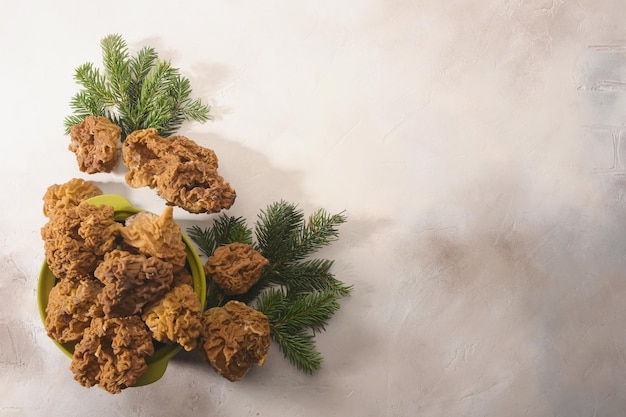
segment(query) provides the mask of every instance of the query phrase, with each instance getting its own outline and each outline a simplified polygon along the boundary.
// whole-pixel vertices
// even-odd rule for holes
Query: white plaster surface
[[[626,4],[622,0],[292,1],[131,1],[84,2],[63,0],[52,2],[3,2],[0,14],[0,112],[3,149],[0,153],[0,416],[471,416],[626,416],[626,127]],[[229,213],[253,220],[260,209],[281,198],[298,204],[307,214],[319,207],[349,215],[339,240],[322,255],[336,260],[335,275],[356,287],[317,342],[325,358],[323,370],[309,377],[289,365],[274,345],[268,361],[235,384],[220,378],[192,354],[177,355],[160,381],[113,396],[97,388],[85,389],[73,380],[68,359],[48,340],[37,314],[36,285],[44,250],[38,231],[44,223],[41,198],[47,186],[81,176],[94,181],[106,191],[122,193],[139,207],[159,211],[164,203],[150,190],[128,190],[121,172],[91,176],[79,172],[62,126],[70,98],[78,89],[72,78],[74,68],[88,60],[100,65],[99,39],[110,33],[121,33],[133,51],[148,44],[183,70],[197,94],[213,106],[214,121],[204,124],[189,123],[180,131],[218,153],[222,173],[238,191],[238,200]],[[205,223],[207,218],[179,211],[174,213],[183,226]]]

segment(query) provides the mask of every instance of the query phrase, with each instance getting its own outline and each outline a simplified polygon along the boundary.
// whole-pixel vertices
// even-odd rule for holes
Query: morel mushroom
[[[93,319],[90,326],[85,330],[84,335],[80,342],[76,345],[70,368],[74,374],[76,380],[85,387],[90,387],[98,384],[100,388],[114,394],[136,383],[139,378],[147,369],[145,358],[155,353],[151,335],[142,319],[136,315],[130,317],[106,319],[101,317]]]
[[[71,141],[69,146],[69,150],[75,153],[80,171],[85,172],[90,174],[102,172],[111,172],[118,164],[120,153],[120,135],[121,131],[120,127],[113,123],[106,117],[87,116],[83,121],[71,127],[70,132]]]
[[[238,295],[246,293],[260,278],[264,267],[270,262],[250,245],[242,243],[231,243],[217,248],[205,264],[205,272],[213,281],[217,286],[221,288],[226,295]]]
[[[175,287],[167,293],[160,299],[146,307],[141,316],[152,333],[154,339],[164,343],[171,342],[175,342],[183,346],[185,350],[190,351],[196,347],[198,339],[200,335],[202,307],[198,296],[190,285],[183,284]]]
[[[220,374],[231,381],[240,380],[255,364],[262,366],[266,359],[270,344],[270,330],[268,318],[264,314],[241,302],[235,301],[230,301],[222,307],[215,307],[208,310],[203,314],[199,352],[200,356],[206,361]]]

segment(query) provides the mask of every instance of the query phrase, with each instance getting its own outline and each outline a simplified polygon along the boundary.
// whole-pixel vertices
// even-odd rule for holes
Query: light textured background
[[[4,147],[0,155],[0,417],[51,415],[162,416],[622,416],[626,407],[626,258],[625,174],[626,170],[626,5],[622,0],[345,1],[169,1],[92,3],[66,0],[53,2],[4,2],[0,16],[0,114]],[[38,317],[35,290],[44,250],[38,232],[44,221],[40,200],[47,187],[79,176],[93,180],[107,191],[125,193],[139,207],[159,211],[164,203],[150,190],[129,191],[123,183],[123,172],[85,176],[79,172],[62,127],[70,96],[78,90],[72,78],[74,68],[88,60],[100,65],[99,39],[110,33],[122,33],[132,50],[151,44],[190,78],[195,93],[213,105],[215,120],[205,124],[187,124],[181,132],[218,152],[222,173],[238,191],[238,200],[229,213],[252,220],[266,204],[282,199],[297,203],[307,214],[319,207],[349,215],[340,240],[322,254],[336,260],[335,274],[356,288],[317,343],[325,357],[324,370],[309,377],[290,367],[274,346],[268,362],[235,385],[221,378],[190,354],[177,356],[159,382],[113,396],[97,388],[85,389],[73,380],[68,361],[47,338]],[[182,225],[201,224],[207,218],[175,211]]]

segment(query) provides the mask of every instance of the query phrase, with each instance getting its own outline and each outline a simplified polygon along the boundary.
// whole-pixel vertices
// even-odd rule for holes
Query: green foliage
[[[276,288],[272,288],[259,297],[257,309],[265,314],[269,318],[273,328],[277,331],[281,331],[293,333],[309,329],[315,332],[324,331],[328,321],[339,308],[336,295],[332,290],[315,291],[310,293],[300,294],[290,297],[281,290]]]
[[[66,117],[64,124],[68,134],[71,127],[90,115],[107,117],[122,129],[122,140],[136,129],[155,128],[161,135],[166,137],[175,133],[184,121],[194,120],[202,122],[209,120],[210,108],[198,99],[191,99],[191,88],[189,80],[181,75],[178,69],[169,62],[160,60],[155,50],[149,47],[144,47],[134,56],[130,56],[126,43],[120,35],[113,34],[101,39],[103,73],[91,63],[86,63],[76,68],[74,78],[82,88],[70,101],[70,107],[74,113]]]
[[[293,248],[294,239],[304,221],[304,216],[302,211],[298,210],[295,205],[286,203],[281,201],[268,206],[266,210],[260,212],[255,228],[259,251],[273,264],[280,263],[286,259],[290,259]]]
[[[279,289],[272,288],[260,296],[258,300],[257,309],[265,314],[269,320],[272,338],[277,342],[281,350],[291,363],[301,370],[307,373],[312,373],[320,368],[322,363],[322,356],[316,349],[314,338],[315,332],[323,331],[329,320],[339,308],[336,292],[332,290],[315,291],[310,293],[300,294],[290,297]]]
[[[259,218],[255,229],[261,253],[274,264],[283,264],[301,260],[321,248],[330,244],[338,238],[338,226],[348,220],[342,213],[330,215],[321,209],[309,217],[308,222],[305,222],[304,213],[293,204],[282,201],[273,204],[259,214]]]
[[[252,236],[252,231],[247,225],[245,220],[241,217],[233,217],[222,214],[216,218],[211,226],[203,229],[196,225],[191,227],[187,231],[189,236],[197,245],[200,251],[207,256],[211,256],[217,247],[223,245],[236,242],[251,244],[253,243]]]
[[[285,286],[290,294],[294,294],[305,293],[313,291],[332,290],[337,294],[342,296],[346,296],[350,294],[352,287],[346,285],[342,282],[336,279],[334,274],[330,271],[334,261],[325,259],[310,259],[308,260],[288,265],[275,272],[275,276],[274,281]]]
[[[322,364],[322,356],[316,348],[314,338],[314,333],[324,330],[329,320],[339,308],[335,291],[330,290],[313,292],[306,294],[300,294],[294,297],[288,297],[282,290],[273,288],[259,296],[257,309],[265,314],[269,320],[272,338],[276,341],[286,358],[299,369],[307,373],[312,373],[320,368]]]
[[[250,304],[256,304],[256,308],[268,316],[272,339],[276,341],[286,358],[299,369],[309,374],[320,368],[322,363],[322,356],[316,349],[314,337],[316,332],[323,331],[329,320],[339,308],[339,299],[350,294],[353,288],[338,280],[331,271],[333,260],[310,258],[316,251],[330,244],[338,238],[338,226],[348,220],[343,213],[331,215],[323,210],[318,210],[306,220],[302,211],[293,204],[281,201],[270,205],[259,213],[254,229],[255,242],[252,238],[252,232],[243,219],[220,215],[211,226],[203,229],[195,225],[187,230],[189,235],[204,255],[211,256],[218,246],[234,242],[251,243],[270,263],[264,270],[259,281],[244,295],[227,297],[208,279],[209,294],[205,308],[220,306],[233,299]]]
[[[313,335],[302,333],[295,333],[279,332],[271,331],[272,338],[278,343],[281,350],[290,363],[300,370],[310,374],[321,368],[323,360],[322,354],[316,349]]]

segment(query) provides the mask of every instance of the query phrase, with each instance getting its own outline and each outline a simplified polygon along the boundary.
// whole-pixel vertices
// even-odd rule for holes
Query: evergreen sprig
[[[69,101],[73,114],[67,116],[64,122],[67,134],[72,126],[80,122],[90,115],[107,117],[122,129],[122,140],[136,129],[155,128],[161,135],[166,137],[175,133],[184,121],[196,120],[202,122],[209,120],[210,108],[199,99],[192,99],[190,81],[185,77],[168,61],[160,60],[155,50],[150,47],[141,48],[135,56],[130,56],[125,40],[119,34],[111,34],[101,40],[103,73],[91,63],[86,63],[76,68],[74,79],[83,88]]]
[[[237,242],[249,244],[253,244],[252,231],[247,225],[245,219],[238,217],[229,216],[222,213],[219,217],[216,218],[211,226],[204,229],[196,225],[190,227],[187,231],[190,238],[197,244],[200,251],[207,256],[211,256],[217,247],[223,245]]]
[[[314,337],[315,333],[324,330],[329,320],[339,308],[335,291],[329,290],[317,291],[292,297],[287,296],[282,290],[273,288],[260,295],[258,300],[257,309],[265,314],[268,318],[270,325],[271,336],[278,344],[281,350],[291,363],[301,370],[307,373],[312,373],[320,368],[322,364],[322,356],[316,348]]]
[[[270,320],[275,331],[282,331],[290,333],[295,333],[304,330],[311,330],[314,332],[324,331],[328,321],[339,308],[336,295],[333,291],[329,290],[315,291],[290,297],[280,289],[272,288],[260,296],[258,301],[257,308],[265,314]]]
[[[278,283],[284,285],[290,294],[296,294],[305,293],[313,291],[332,290],[337,294],[341,296],[347,296],[351,293],[352,287],[347,285],[335,278],[334,274],[330,271],[334,261],[325,259],[310,259],[305,261],[291,264],[276,271],[274,280]]]
[[[338,238],[338,226],[347,221],[346,216],[342,213],[332,215],[321,209],[306,219],[303,212],[296,205],[283,201],[272,204],[260,212],[253,230],[248,227],[244,219],[222,215],[216,218],[210,227],[202,228],[194,225],[186,231],[204,255],[211,256],[218,246],[234,242],[251,243],[269,262],[258,282],[245,294],[237,296],[226,296],[207,277],[209,286],[206,308],[222,305],[232,299],[255,305],[257,309],[268,316],[272,340],[276,341],[286,358],[299,369],[309,374],[320,368],[322,363],[322,354],[317,351],[314,338],[316,332],[323,331],[329,320],[339,308],[338,299],[350,295],[352,288],[336,278],[331,271],[333,260],[310,258],[316,251],[330,244]]]
[[[347,220],[346,216],[342,213],[331,215],[322,209],[318,210],[305,221],[303,211],[298,209],[296,205],[282,201],[270,205],[270,206],[259,214],[255,230],[258,241],[258,246],[262,254],[274,264],[286,264],[299,261],[325,246],[329,245],[338,238],[338,231],[337,227]]]

